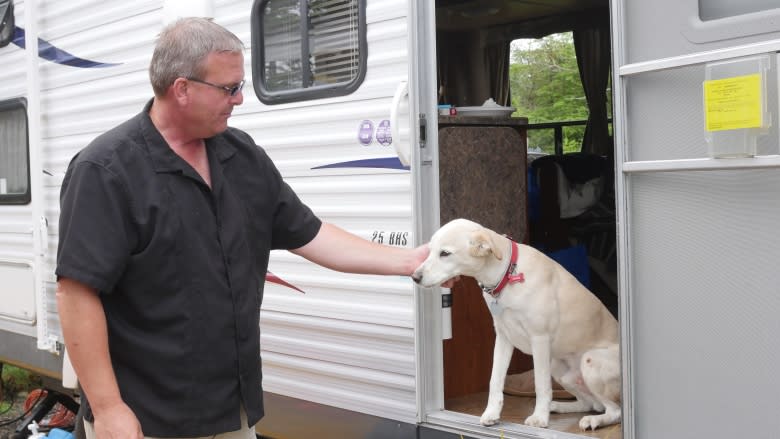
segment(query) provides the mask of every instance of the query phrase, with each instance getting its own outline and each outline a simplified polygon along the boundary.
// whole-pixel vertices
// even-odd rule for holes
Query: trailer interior
[[[469,218],[549,253],[578,247],[586,250],[574,264],[584,268],[589,289],[617,316],[617,265],[615,246],[614,159],[608,107],[609,79],[611,72],[610,14],[608,0],[436,0],[437,56],[439,103],[457,107],[482,105],[490,97],[501,106],[511,106],[509,71],[512,40],[539,37],[571,31],[589,112],[581,153],[564,154],[558,144],[554,152],[541,158],[527,155],[527,129],[559,129],[567,123],[521,124],[512,127],[519,135],[507,152],[491,142],[475,140],[478,157],[467,159],[486,162],[483,178],[477,170],[468,175],[448,175],[446,120],[439,116],[439,144],[442,224],[456,217]],[[479,417],[486,406],[493,354],[494,331],[492,319],[474,279],[466,278],[452,289],[452,338],[444,341],[444,409]],[[521,424],[534,408],[533,369],[531,357],[516,350],[507,375],[502,421]],[[579,179],[602,178],[603,186],[597,201],[576,217],[561,218],[558,169],[565,169],[570,184]],[[622,438],[620,423],[594,431],[582,432],[577,425],[582,413],[550,415],[550,429],[592,437]],[[485,203],[485,189],[498,171],[509,166],[516,173],[502,186],[506,192]],[[554,398],[569,398],[569,394],[554,383]],[[478,149],[495,149],[495,155]],[[523,118],[524,114],[514,114],[512,118]]]

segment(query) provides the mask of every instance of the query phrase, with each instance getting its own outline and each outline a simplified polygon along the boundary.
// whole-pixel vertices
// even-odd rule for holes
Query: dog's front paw
[[[579,423],[580,430],[586,431],[590,429],[593,430],[597,429],[602,424],[601,421],[602,416],[596,415],[591,415],[582,417]]]
[[[544,428],[548,427],[549,417],[542,416],[537,414],[533,414],[526,419],[524,423],[527,425],[534,427]]]
[[[490,426],[494,425],[498,423],[500,418],[500,414],[499,411],[488,408],[482,415],[480,419],[480,424],[484,426]]]

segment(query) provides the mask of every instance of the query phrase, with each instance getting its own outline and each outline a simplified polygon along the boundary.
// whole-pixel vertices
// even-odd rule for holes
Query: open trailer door
[[[775,365],[780,357],[776,336],[780,331],[780,308],[777,223],[780,216],[780,169],[778,125],[778,51],[780,47],[780,9],[775,1],[665,0],[646,2],[612,0],[615,71],[615,142],[616,146],[621,285],[620,290],[623,358],[625,438],[693,437],[773,437],[780,427],[775,401],[780,388]]]

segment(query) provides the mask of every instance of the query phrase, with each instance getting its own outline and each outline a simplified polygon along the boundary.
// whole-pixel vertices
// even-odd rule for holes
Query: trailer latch
[[[419,136],[420,148],[424,148],[426,146],[426,142],[427,122],[425,114],[419,114],[419,128],[420,126]]]

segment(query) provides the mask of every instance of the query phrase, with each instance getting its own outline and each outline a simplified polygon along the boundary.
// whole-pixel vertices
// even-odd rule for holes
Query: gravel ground
[[[0,414],[0,424],[4,424],[8,421],[15,419],[23,415],[23,406],[28,394],[25,392],[21,392],[16,395],[13,405],[9,411],[4,413]],[[15,422],[10,425],[0,425],[0,439],[7,439],[16,429],[17,422]]]

